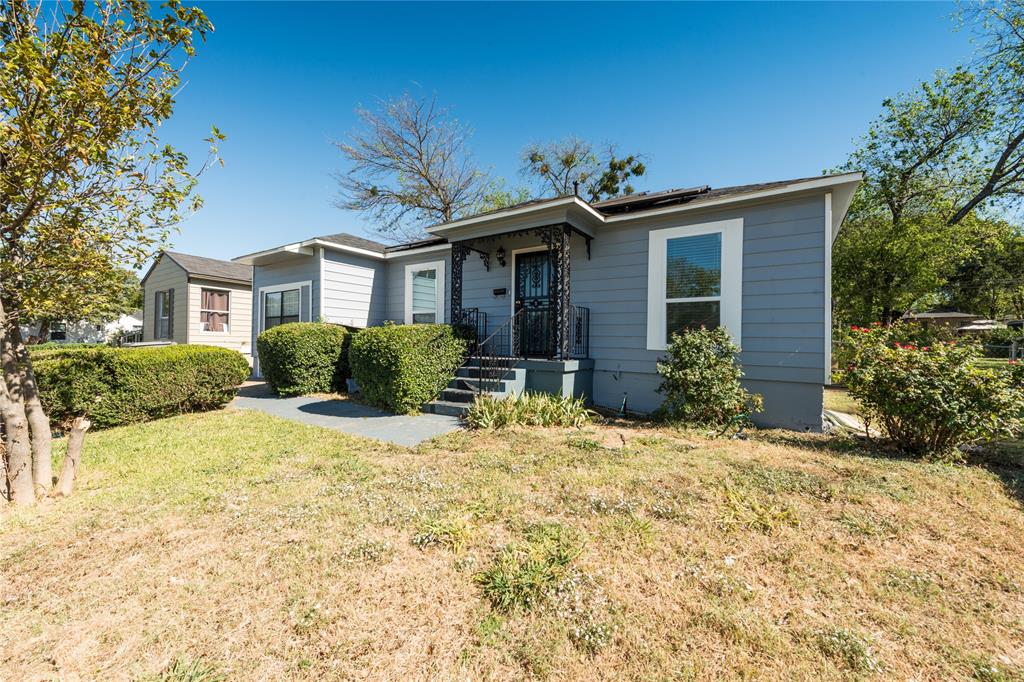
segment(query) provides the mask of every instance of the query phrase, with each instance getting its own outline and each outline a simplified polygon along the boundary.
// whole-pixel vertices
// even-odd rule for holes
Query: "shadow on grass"
[[[1024,441],[1015,441],[995,444],[971,456],[968,460],[969,465],[979,466],[986,469],[999,477],[1008,495],[1012,496],[1020,505],[1024,506]]]

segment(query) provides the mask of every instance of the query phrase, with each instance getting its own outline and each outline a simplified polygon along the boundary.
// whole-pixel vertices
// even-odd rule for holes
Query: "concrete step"
[[[442,401],[463,403],[472,403],[477,395],[476,391],[462,388],[455,388],[452,387],[444,389],[441,393],[440,398]]]
[[[425,404],[421,407],[423,412],[448,416],[462,416],[469,410],[469,403],[447,401],[443,400],[436,400]]]
[[[493,378],[504,375],[506,377],[518,377],[525,374],[525,369],[513,368],[509,370],[493,368],[481,368],[473,365],[471,359],[467,364],[459,368],[456,373],[458,377],[475,378],[482,376],[488,378]]]
[[[457,377],[449,383],[448,387],[452,389],[459,389],[477,392],[481,391],[481,381],[479,378],[463,377]],[[509,384],[505,381],[484,380],[485,385],[484,387],[488,392],[499,393],[504,393],[509,388]]]

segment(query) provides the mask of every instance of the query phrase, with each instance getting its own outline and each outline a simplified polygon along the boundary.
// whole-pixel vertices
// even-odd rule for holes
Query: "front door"
[[[517,254],[515,258],[515,311],[524,310],[517,330],[521,355],[525,357],[551,357],[553,346],[553,310],[550,298],[551,272],[551,261],[549,251],[541,251]]]

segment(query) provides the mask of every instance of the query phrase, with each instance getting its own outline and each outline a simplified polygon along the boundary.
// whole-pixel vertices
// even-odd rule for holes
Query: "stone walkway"
[[[289,398],[279,398],[262,382],[251,382],[244,385],[231,403],[232,407],[257,410],[279,417],[317,426],[338,430],[349,434],[371,438],[411,447],[435,437],[461,428],[459,418],[433,414],[397,415],[344,399],[326,399],[315,396],[304,396]]]

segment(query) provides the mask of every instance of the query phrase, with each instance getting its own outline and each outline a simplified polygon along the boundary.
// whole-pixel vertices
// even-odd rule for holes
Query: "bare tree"
[[[466,145],[472,131],[450,115],[449,109],[437,105],[436,97],[417,99],[407,93],[398,98],[381,102],[377,111],[359,108],[360,129],[351,134],[348,142],[335,144],[350,163],[349,171],[337,176],[342,195],[336,204],[339,208],[364,212],[374,223],[374,229],[385,237],[393,239],[416,239],[424,236],[424,228],[432,224],[447,222],[471,213],[485,202],[487,179],[474,163]]]

